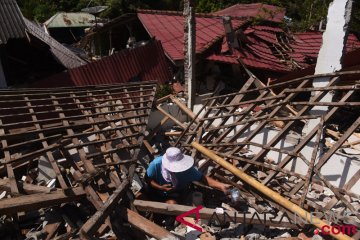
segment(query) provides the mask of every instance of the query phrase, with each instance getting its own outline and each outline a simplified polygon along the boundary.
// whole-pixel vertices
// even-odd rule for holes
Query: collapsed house
[[[295,213],[291,205],[302,209],[308,213],[321,212],[326,215],[316,216],[330,226],[347,225],[359,228],[358,212],[360,206],[359,161],[359,145],[358,93],[356,85],[342,80],[347,78],[358,79],[359,71],[347,71],[338,73],[316,76],[308,76],[259,88],[253,75],[238,93],[206,98],[202,110],[195,114],[172,95],[156,100],[156,107],[164,116],[153,129],[146,129],[155,94],[156,84],[148,82],[86,87],[50,89],[2,90],[0,98],[2,182],[1,187],[0,213],[4,215],[4,237],[18,232],[5,229],[21,229],[29,236],[41,236],[45,239],[81,238],[112,236],[139,239],[144,237],[134,227],[157,239],[171,238],[175,239],[190,233],[181,225],[171,232],[137,214],[133,210],[158,214],[176,216],[189,211],[194,207],[133,199],[143,183],[144,170],[151,159],[166,149],[165,142],[186,149],[196,160],[196,164],[203,173],[230,184],[239,191],[240,197],[233,201],[222,194],[199,183],[194,183],[197,190],[203,193],[203,207],[199,212],[203,230],[215,238],[249,236],[257,236],[264,240],[282,235],[295,238],[303,233],[313,235],[311,219]],[[169,101],[177,105],[191,121],[181,122],[162,106]],[[314,79],[321,76],[331,77],[328,86],[319,88],[308,86]],[[329,106],[329,111],[324,115],[309,114],[310,109],[317,106]],[[319,101],[329,91],[335,92],[334,102]],[[308,121],[318,119],[318,125],[305,131]],[[176,127],[161,129],[164,124],[172,120]],[[273,195],[268,195],[262,188],[272,191]],[[234,224],[234,214],[241,214]],[[215,212],[222,215],[217,218],[213,217]],[[159,149],[153,149],[160,142]],[[344,234],[354,235],[352,231]],[[276,89],[282,89],[278,95]],[[352,112],[347,118],[342,117]],[[316,163],[316,156],[321,156]],[[272,221],[265,214],[270,214]]]
[[[224,60],[241,58],[234,66],[241,68],[242,88],[234,93],[208,96],[193,112],[174,95],[156,98],[157,86],[172,78],[166,58],[181,65],[182,17],[178,13],[141,11],[137,15],[143,23],[151,23],[146,30],[161,32],[154,27],[166,23],[168,27],[160,35],[169,41],[151,40],[88,64],[53,40],[33,23],[21,19],[11,32],[0,22],[1,41],[7,43],[16,38],[24,38],[29,34],[48,46],[50,51],[68,70],[45,80],[33,82],[30,88],[0,90],[0,239],[140,239],[230,239],[306,239],[320,237],[318,229],[338,239],[359,239],[360,175],[359,95],[358,86],[360,74],[356,58],[359,50],[349,53],[345,60],[346,71],[312,76],[311,67],[321,43],[319,33],[298,34],[297,39],[289,39],[275,26],[252,26],[235,14],[242,6],[237,4],[222,13],[235,15],[231,21],[233,30],[239,33],[243,51],[235,51],[234,42],[227,38],[222,17],[199,14],[197,54],[202,57],[198,64],[212,64],[220,58]],[[192,201],[188,205],[172,204],[134,199],[144,184],[145,170],[154,157],[162,155],[168,146],[178,146],[196,159],[196,165],[203,174],[229,184],[233,187],[229,196],[195,181],[192,190],[187,193]],[[298,67],[300,76],[281,78],[266,85],[257,76],[274,77],[270,72],[251,72],[268,68],[272,61],[273,67],[268,71],[283,69],[285,73]],[[180,221],[191,225],[168,226],[165,222],[166,216],[179,216]],[[346,47],[348,51],[358,47],[358,40],[351,34]],[[19,11],[13,1],[4,0],[7,11]],[[326,86],[314,87],[312,82],[324,77],[328,79]],[[280,11],[269,15],[275,23],[283,17]],[[132,20],[133,16],[124,16],[116,20],[122,23]],[[249,17],[259,13],[249,6]],[[318,106],[327,108],[325,112],[313,111]],[[112,29],[116,27],[110,23],[103,28]],[[195,226],[203,232],[197,232],[188,226]],[[324,99],[330,92],[333,96],[331,100]],[[151,123],[153,113],[158,119]],[[176,106],[177,112],[171,110],[170,106]],[[270,52],[277,51],[269,60]],[[184,116],[178,119],[179,111]],[[284,61],[278,60],[281,55]]]
[[[315,65],[322,40],[322,31],[311,31],[299,33],[294,33],[284,30],[281,23],[285,15],[285,9],[265,4],[237,4],[210,14],[196,14],[196,93],[202,94],[211,92],[215,90],[222,94],[233,92],[240,88],[248,78],[244,67],[256,72],[257,76],[263,83],[286,76],[288,74],[302,70]],[[171,11],[145,10],[139,9],[136,14],[126,14],[106,23],[103,27],[95,28],[81,40],[78,46],[86,50],[90,56],[99,56],[110,55],[114,52],[121,51],[125,48],[130,48],[144,44],[152,37],[160,41],[173,73],[172,82],[184,82],[183,70],[184,52],[183,46],[184,22],[183,13]],[[360,42],[355,34],[349,33],[346,52],[352,52],[360,47]]]
[[[2,20],[0,22],[0,33],[1,38],[0,45],[0,87],[15,86],[27,86],[31,83],[63,71],[67,69],[77,67],[88,63],[45,33],[43,29],[23,17],[16,2],[12,0],[4,0],[0,2],[0,7],[2,10]]]
[[[160,42],[155,40],[148,42],[142,46],[132,49],[126,49],[113,54],[113,55],[103,58],[97,61],[91,62],[85,65],[70,69],[66,71],[36,82],[31,86],[35,87],[54,87],[77,86],[82,86],[102,84],[111,84],[131,82],[151,81],[154,80],[161,84],[168,82],[171,77],[171,72],[165,56]]]
[[[275,11],[275,20],[267,15],[256,12],[253,4],[247,5],[238,4],[212,14],[196,14],[196,55],[197,93],[212,92],[220,81],[228,85],[233,85],[233,89],[237,89],[243,85],[248,77],[242,65],[256,72],[257,77],[265,83],[270,79],[276,79],[295,71],[301,70],[315,64],[322,41],[322,32],[318,31],[291,34],[282,29],[279,24],[279,19],[285,14],[285,10],[280,8]],[[180,75],[184,58],[182,37],[184,20],[182,13],[176,12],[145,10],[138,10],[138,17],[150,36],[154,37],[162,42],[166,55],[175,66],[180,67]],[[360,47],[360,40],[353,34],[349,34],[346,51],[350,52]],[[254,16],[262,19],[257,23],[253,21]],[[272,12],[271,9],[263,12]]]
[[[357,145],[359,141],[359,121],[357,108],[359,96],[354,84],[342,80],[347,78],[358,79],[358,71],[345,72],[321,75],[330,77],[332,81],[325,87],[310,87],[309,83],[318,76],[307,76],[258,88],[256,82],[260,80],[252,75],[239,93],[210,97],[204,100],[204,106],[197,114],[189,115],[191,121],[187,124],[180,124],[173,119],[169,113],[165,113],[164,120],[171,120],[179,124],[177,131],[167,130],[166,134],[172,144],[188,149],[188,153],[197,159],[199,169],[220,180],[230,184],[239,190],[244,201],[260,215],[256,217],[265,225],[274,225],[279,221],[269,222],[262,213],[268,213],[269,208],[276,211],[275,216],[282,216],[285,212],[289,218],[287,223],[299,223],[298,215],[282,204],[275,195],[266,195],[247,181],[250,177],[308,212],[322,213],[321,218],[329,219],[329,213],[332,217],[332,225],[351,225],[358,230],[359,224],[358,213],[359,207],[359,154]],[[315,106],[328,106],[330,110],[324,115],[314,115],[309,111]],[[334,102],[320,102],[329,90],[335,92]],[[148,203],[156,213],[161,211],[165,206]],[[231,217],[241,205],[237,205],[227,208]],[[312,127],[306,127],[311,119],[318,119],[318,124]],[[255,217],[250,213],[248,218],[243,218],[244,223],[251,223]],[[140,209],[145,209],[146,203],[138,202]],[[179,214],[176,207],[171,206],[173,214]],[[204,219],[211,219],[212,215],[207,215],[204,209]],[[276,89],[282,89],[279,94],[275,94]],[[349,236],[357,232],[348,231]],[[304,96],[312,97],[304,101]],[[308,220],[305,225],[313,222]],[[358,234],[352,239],[358,239]],[[314,162],[319,155],[319,160]]]
[[[62,43],[70,44],[78,42],[85,34],[85,29],[91,27],[95,25],[95,16],[89,13],[82,12],[74,13],[73,12],[69,13],[62,12],[58,12],[44,23],[43,26],[46,30],[48,34],[58,41]]]
[[[47,89],[5,90],[1,92],[1,149],[2,172],[8,178],[2,179],[1,189],[7,193],[2,196],[0,212],[10,217],[2,222],[1,229],[2,239],[21,234],[20,229],[27,229],[29,225],[42,225],[42,217],[47,223],[43,229],[26,231],[27,238],[38,237],[42,239],[53,239],[57,233],[66,234],[61,238],[69,238],[82,227],[81,234],[90,236],[102,226],[104,231],[111,225],[115,233],[114,222],[110,223],[109,215],[128,188],[136,172],[136,165],[155,93],[156,84],[148,82],[131,84],[55,89]],[[133,215],[133,224],[139,227],[139,218],[144,219],[129,209],[129,216],[121,214],[130,222]],[[9,224],[20,232],[9,231]],[[95,220],[90,216],[97,216]],[[97,210],[100,214],[95,214]]]

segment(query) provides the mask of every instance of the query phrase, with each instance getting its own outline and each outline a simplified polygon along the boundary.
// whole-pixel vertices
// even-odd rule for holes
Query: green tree
[[[91,2],[90,6],[106,5],[110,7],[99,16],[109,18],[114,18],[124,13],[133,12],[138,8],[165,10],[173,10],[182,11],[183,1],[181,0],[93,0],[80,0],[76,1],[72,0],[17,0],[24,15],[28,18],[41,22],[45,21],[57,12],[62,11],[79,11],[87,6]],[[291,28],[295,31],[302,31],[308,29],[315,24],[318,24],[322,19],[326,19],[327,12],[329,4],[332,0],[197,0],[196,12],[207,13],[217,11],[237,3],[253,3],[260,2],[286,8],[286,16],[292,19]],[[351,24],[352,31],[360,31],[360,0],[354,0]]]

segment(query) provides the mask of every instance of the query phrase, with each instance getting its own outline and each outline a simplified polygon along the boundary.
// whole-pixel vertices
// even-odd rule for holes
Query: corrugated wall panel
[[[22,14],[15,0],[0,0],[0,44],[6,44],[9,39],[14,38],[23,38],[26,36],[25,33],[26,26],[25,25]]]

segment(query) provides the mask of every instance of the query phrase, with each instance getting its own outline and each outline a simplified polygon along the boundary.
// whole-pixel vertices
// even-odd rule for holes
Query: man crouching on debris
[[[190,156],[183,154],[179,148],[171,147],[167,149],[165,154],[154,159],[150,164],[146,172],[145,179],[149,187],[148,192],[154,200],[165,202],[171,204],[176,204],[179,199],[184,196],[188,187],[192,181],[199,181],[223,192],[226,194],[230,185],[219,182],[210,177],[205,176],[194,167],[194,159]]]

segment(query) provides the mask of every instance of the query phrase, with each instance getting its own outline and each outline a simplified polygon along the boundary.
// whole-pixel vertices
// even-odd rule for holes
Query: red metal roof
[[[231,64],[238,64],[237,57],[233,55],[219,55],[213,54],[208,57],[207,56],[207,60],[209,60],[219,62]]]
[[[143,10],[139,10],[138,16],[150,36],[154,37],[159,40],[160,40],[168,57],[173,61],[183,60],[184,56],[183,43],[183,36],[184,28],[183,30],[184,19],[181,13],[168,12]],[[226,33],[223,25],[223,21],[221,18],[213,16],[204,16],[196,16],[196,53],[199,54],[211,47],[214,43],[222,39]],[[245,22],[244,20],[232,20],[233,29],[239,29]]]
[[[302,33],[298,33],[294,34],[293,39],[290,43],[290,45],[294,52],[289,52],[289,54],[301,67],[305,68],[312,65],[311,62],[309,64],[309,59],[315,61],[318,55],[320,48],[322,44],[322,32],[306,32]],[[346,52],[350,52],[356,49],[360,48],[360,42],[354,34],[349,34],[346,47]]]
[[[132,80],[137,81],[148,81],[155,80],[162,84],[171,79],[171,72],[162,47],[160,41],[154,41],[143,46],[133,49],[127,49],[119,52],[95,62],[75,68],[71,69],[67,72],[56,75],[48,79],[37,82],[32,86],[37,87],[50,87],[73,86],[80,86],[106,84],[110,84],[128,82]]]
[[[243,31],[244,35],[241,39],[241,48],[239,53],[228,56],[221,55],[217,52],[207,58],[207,60],[215,61],[232,64],[237,64],[236,58],[240,57],[244,63],[249,67],[278,72],[289,72],[298,69],[303,69],[316,63],[316,59],[322,44],[322,32],[308,32],[292,34],[289,38],[289,34],[284,32],[281,28],[263,25],[264,26],[249,26]],[[347,44],[347,52],[360,48],[360,40],[353,34],[349,34]],[[221,53],[225,54],[228,50],[228,44],[224,40],[222,47]]]
[[[256,17],[254,18],[260,17],[270,21],[279,22],[281,22],[284,18],[286,10],[283,8],[271,5],[264,4],[260,3],[253,3],[251,4],[237,4],[216,12],[213,14],[222,15],[223,15],[235,17]]]

